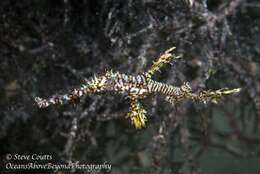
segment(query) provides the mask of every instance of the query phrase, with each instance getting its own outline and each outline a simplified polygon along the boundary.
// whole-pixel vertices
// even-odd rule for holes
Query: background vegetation
[[[86,163],[102,163],[106,161],[112,165],[112,173],[136,173],[181,174],[194,173],[217,174],[245,173],[256,174],[260,173],[260,95],[260,3],[256,0],[200,0],[196,1],[172,0],[126,0],[4,0],[0,0],[0,141],[1,167],[4,171],[5,154],[9,153],[30,154],[34,153],[51,154],[55,157],[54,162],[63,163],[71,160]],[[85,96],[77,106],[69,105],[44,109],[38,109],[33,101],[36,96],[47,97],[58,92],[66,92],[74,86],[81,84],[83,80],[107,69],[111,69],[132,74],[136,74],[148,68],[157,55],[171,46],[176,46],[178,54],[183,55],[183,59],[164,69],[156,78],[170,84],[179,85],[188,80],[194,89],[216,89],[224,87],[243,87],[239,95],[227,97],[217,105],[213,104],[204,105],[187,102],[174,107],[164,101],[158,96],[146,99],[143,103],[148,110],[149,122],[145,130],[135,130],[125,118],[129,107],[128,102],[124,97],[110,94]],[[21,171],[5,171],[13,173]]]

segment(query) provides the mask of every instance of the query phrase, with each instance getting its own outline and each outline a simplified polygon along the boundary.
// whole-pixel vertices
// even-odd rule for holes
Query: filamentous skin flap
[[[225,88],[213,91],[211,90],[202,90],[196,93],[193,92],[188,82],[186,82],[179,87],[156,81],[152,79],[152,76],[162,68],[166,64],[170,64],[172,59],[177,59],[181,57],[176,55],[172,52],[176,47],[172,47],[159,56],[159,57],[152,65],[149,70],[138,75],[128,75],[123,73],[115,72],[111,70],[104,73],[100,75],[96,75],[88,80],[86,80],[84,84],[77,88],[72,89],[68,94],[60,95],[54,95],[47,99],[43,99],[39,97],[36,97],[35,100],[37,104],[40,108],[45,108],[51,105],[61,105],[69,103],[74,103],[81,97],[88,94],[95,93],[99,93],[108,91],[112,91],[116,93],[125,94],[129,96],[130,100],[130,111],[127,115],[127,118],[130,118],[132,124],[138,129],[145,127],[146,121],[147,121],[146,114],[146,110],[140,105],[139,99],[142,99],[150,95],[161,94],[165,99],[167,101],[174,105],[175,104],[181,102],[182,100],[189,99],[193,101],[206,103],[211,101],[212,102],[217,103],[222,96],[240,92],[240,88],[232,89]]]

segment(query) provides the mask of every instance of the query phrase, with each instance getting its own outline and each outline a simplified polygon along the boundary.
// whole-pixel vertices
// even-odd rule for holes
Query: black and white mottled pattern
[[[43,108],[47,107],[51,105],[62,105],[68,103],[73,103],[79,98],[86,94],[93,93],[95,93],[105,91],[112,91],[121,93],[125,93],[138,96],[143,97],[148,94],[147,83],[147,78],[143,75],[135,75],[137,76],[128,75],[121,73],[117,72],[113,73],[112,71],[108,71],[105,75],[97,76],[95,76],[89,80],[86,80],[85,84],[82,85],[78,88],[73,89],[69,94],[59,95],[55,95],[53,96],[48,99],[43,99],[39,97],[36,97],[35,100],[39,107]]]
[[[149,78],[148,78],[146,74],[141,74],[134,76],[121,73],[117,72],[107,71],[105,75],[95,76],[89,80],[86,80],[85,84],[82,85],[78,88],[73,89],[69,94],[59,95],[54,95],[48,99],[44,99],[37,97],[34,99],[40,108],[44,108],[53,105],[60,105],[68,103],[74,103],[81,97],[86,94],[99,92],[106,91],[112,91],[120,93],[123,93],[141,98],[145,97],[149,94],[154,94],[158,93],[175,98],[181,98],[185,94],[191,91],[190,86],[186,83],[180,87],[177,87],[155,81]]]

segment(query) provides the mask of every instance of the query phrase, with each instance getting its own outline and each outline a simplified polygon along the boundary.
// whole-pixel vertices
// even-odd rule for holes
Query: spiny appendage
[[[100,92],[106,89],[107,76],[105,75],[106,76],[101,76],[97,77],[95,76],[91,79],[88,81],[87,79],[85,84],[81,85],[81,87],[73,89],[69,94],[58,95],[54,95],[48,99],[43,99],[39,97],[36,97],[35,100],[39,108],[45,108],[51,105],[61,105],[69,103],[75,103],[82,95],[90,93]]]
[[[205,103],[205,104],[209,102],[218,103],[219,100],[223,97],[227,95],[229,95],[237,93],[241,91],[241,88],[231,89],[225,88],[214,91],[210,90],[204,90],[197,93],[192,93],[192,92],[189,87],[188,90],[187,90],[180,95],[175,96],[177,95],[167,96],[166,99],[167,101],[174,105],[175,104],[180,102],[181,101],[186,99],[190,99],[196,102],[201,102]]]
[[[165,65],[167,64],[171,64],[171,59],[176,59],[180,58],[180,56],[176,56],[172,51],[176,49],[176,47],[172,47],[170,48],[163,53],[156,61],[154,61],[151,67],[146,74],[147,77],[150,78]]]
[[[139,129],[144,128],[147,120],[147,118],[145,114],[147,113],[146,111],[141,105],[136,97],[132,96],[130,98],[130,111],[127,115],[128,118],[130,118],[131,122],[135,127],[137,129]]]
[[[202,103],[212,102],[217,104],[219,100],[223,97],[227,95],[229,95],[237,93],[241,91],[241,88],[230,89],[226,88],[221,88],[223,89],[214,90],[216,91],[208,90],[202,91],[197,94],[190,95],[190,98],[195,101],[204,102]]]

